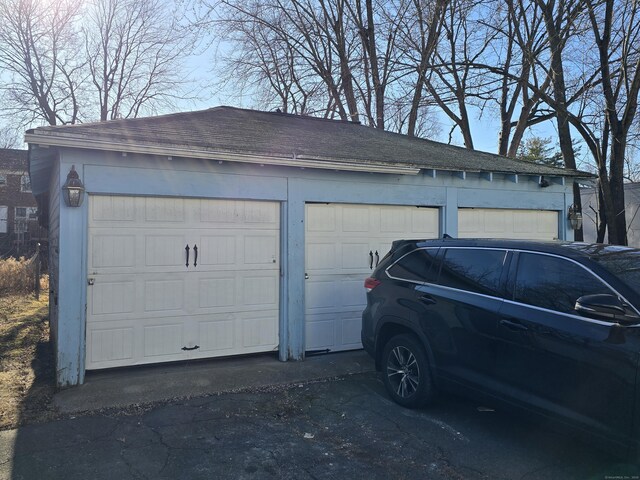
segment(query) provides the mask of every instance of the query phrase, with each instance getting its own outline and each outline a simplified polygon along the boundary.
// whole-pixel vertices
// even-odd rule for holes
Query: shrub
[[[0,259],[0,295],[28,293],[34,290],[34,275],[35,263],[29,259],[22,257],[18,259],[10,257],[6,259]]]

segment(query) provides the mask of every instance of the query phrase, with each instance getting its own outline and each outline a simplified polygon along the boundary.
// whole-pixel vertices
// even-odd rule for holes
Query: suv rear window
[[[487,295],[500,296],[500,279],[506,255],[506,250],[448,248],[444,256],[439,282],[441,285]]]
[[[435,282],[437,275],[436,259],[438,248],[430,248],[428,249],[421,249],[415,250],[406,255],[401,258],[387,270],[388,275],[392,278],[421,283],[426,283]]]

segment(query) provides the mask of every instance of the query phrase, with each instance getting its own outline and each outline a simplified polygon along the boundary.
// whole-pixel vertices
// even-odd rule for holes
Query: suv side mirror
[[[574,307],[575,311],[582,315],[590,318],[601,319],[613,322],[617,322],[629,324],[639,322],[640,318],[634,315],[628,315],[628,310],[618,297],[610,294],[595,294],[591,295],[586,295],[578,298]]]

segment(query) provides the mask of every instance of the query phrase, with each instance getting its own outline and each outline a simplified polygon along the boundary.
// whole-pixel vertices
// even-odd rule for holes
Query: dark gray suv
[[[638,365],[640,356],[640,250],[625,247],[563,242],[532,242],[501,240],[469,240],[444,239],[424,241],[398,240],[365,282],[367,303],[362,322],[362,342],[367,352],[373,356],[389,394],[396,403],[412,408],[425,406],[439,389],[463,390],[493,401],[505,402],[547,416],[555,416],[635,450],[640,436],[640,386]]]

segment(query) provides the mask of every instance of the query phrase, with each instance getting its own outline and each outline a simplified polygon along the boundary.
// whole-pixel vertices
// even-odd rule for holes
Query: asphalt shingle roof
[[[208,152],[295,158],[302,157],[318,161],[336,161],[361,165],[390,165],[427,169],[577,177],[592,177],[589,173],[551,167],[449,145],[437,142],[379,130],[350,122],[222,106],[204,110],[151,117],[62,126],[40,127],[30,132],[41,136],[74,139],[81,146],[82,140],[108,142],[119,145],[143,145],[162,146]]]

